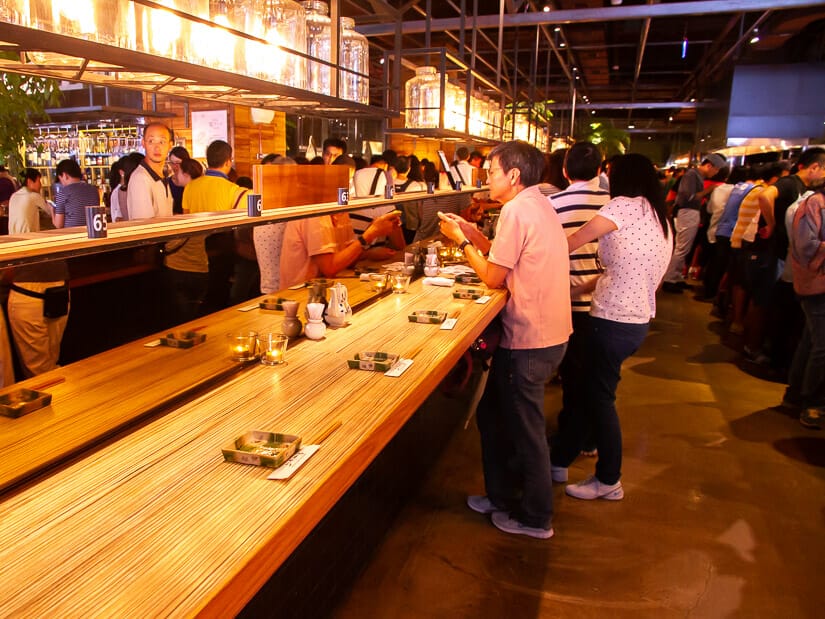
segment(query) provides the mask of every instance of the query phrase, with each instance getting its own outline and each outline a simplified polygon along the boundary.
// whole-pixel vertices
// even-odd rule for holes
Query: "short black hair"
[[[339,138],[331,137],[324,140],[322,144],[322,151],[326,150],[328,146],[332,146],[341,149],[343,154],[347,154],[347,145],[345,141]]]
[[[456,158],[461,161],[468,160],[470,156],[470,152],[468,148],[463,146],[456,149]]]
[[[408,172],[410,168],[410,161],[409,157],[405,156],[397,156],[394,167],[396,171],[400,174],[404,174]]]
[[[587,181],[592,179],[598,175],[600,170],[602,160],[602,156],[598,148],[591,142],[584,141],[576,142],[567,152],[564,162],[564,168],[569,179],[577,181]]]
[[[64,173],[75,179],[82,179],[82,172],[78,162],[73,159],[66,159],[58,162],[55,173],[58,178]]]
[[[391,149],[387,149],[383,151],[382,156],[389,166],[394,167],[396,166],[396,162],[398,158],[396,151]]]
[[[371,166],[376,164],[377,163],[386,163],[386,160],[383,155],[377,154],[372,156],[370,160],[370,164]]]
[[[750,179],[750,171],[747,166],[735,166],[731,171],[728,177],[727,182],[730,184],[734,185],[738,183],[744,182]]]
[[[222,140],[216,140],[209,144],[206,150],[206,157],[208,168],[219,168],[226,164],[232,157],[232,147],[226,142]]]
[[[542,176],[544,165],[544,158],[541,152],[534,146],[522,141],[516,140],[502,143],[493,148],[488,156],[491,161],[497,157],[502,169],[505,173],[517,168],[520,172],[520,183],[526,187],[538,184]]]
[[[798,169],[806,168],[818,162],[821,165],[825,165],[825,148],[819,147],[811,147],[802,152],[797,163]]]
[[[273,163],[280,155],[279,155],[275,153],[269,153],[261,159],[261,164],[264,165],[268,165]]]
[[[479,158],[483,160],[485,159],[485,157],[480,151],[474,150],[469,154],[469,159],[472,160],[476,158]]]
[[[246,188],[252,190],[253,188],[253,181],[251,177],[245,176],[239,176],[235,182],[238,186]]]
[[[26,185],[27,181],[36,182],[42,176],[41,172],[33,168],[26,167],[22,172],[20,176],[20,180],[22,185]]]

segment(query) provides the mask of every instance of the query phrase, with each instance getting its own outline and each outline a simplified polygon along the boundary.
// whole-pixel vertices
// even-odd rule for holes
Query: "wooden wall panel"
[[[253,169],[254,190],[262,195],[264,210],[284,207],[337,201],[337,190],[341,187],[349,187],[349,168],[345,166],[295,165],[255,165]]]

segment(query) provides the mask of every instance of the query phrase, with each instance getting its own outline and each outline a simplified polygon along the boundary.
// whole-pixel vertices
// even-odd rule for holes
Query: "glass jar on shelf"
[[[405,101],[406,117],[405,124],[407,128],[438,128],[440,121],[440,77],[435,67],[429,66],[416,67],[416,76],[407,81],[405,87]]]
[[[445,128],[455,131],[462,132],[467,132],[466,121],[466,93],[464,88],[447,81],[445,104]]]
[[[339,71],[340,92],[343,99],[365,104],[369,104],[369,50],[367,38],[355,30],[355,20],[344,16],[340,20],[341,28],[341,42],[340,63],[341,67],[350,71]]]
[[[29,4],[29,0],[0,0],[0,21],[27,26],[30,20]]]
[[[302,4],[306,12],[306,53],[311,57],[326,61],[331,63],[331,20],[328,15],[329,11],[327,3],[320,0],[305,0]],[[309,89],[314,92],[327,95],[331,95],[331,67],[317,62],[309,61],[307,84]]]
[[[306,34],[306,13],[302,6],[294,0],[238,0],[235,5],[236,21],[244,32],[267,41],[267,43],[245,40],[246,71],[249,76],[272,81],[283,85],[305,89],[307,76],[306,60],[286,50],[299,50],[303,52],[307,49]]]

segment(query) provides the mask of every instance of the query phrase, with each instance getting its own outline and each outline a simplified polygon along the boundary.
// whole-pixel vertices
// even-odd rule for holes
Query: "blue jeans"
[[[544,386],[563,359],[566,343],[551,347],[521,350],[498,348],[494,354],[486,388],[477,409],[477,422],[481,437],[482,461],[487,495],[494,504],[511,511],[513,517],[526,526],[546,529],[550,527],[553,513],[553,496],[544,412]]]
[[[805,324],[802,336],[797,346],[789,373],[789,383],[785,393],[785,400],[807,408],[825,409],[825,397],[823,393],[823,381],[825,381],[825,294],[799,297],[802,309],[805,316]]]
[[[609,485],[617,483],[621,477],[622,443],[620,424],[615,405],[616,390],[621,377],[621,366],[624,360],[636,352],[644,340],[649,328],[648,324],[621,323],[591,316],[587,345],[588,349],[586,406],[574,414],[560,430],[558,440],[554,440],[553,465],[567,467],[576,459],[591,430],[598,450],[598,460],[596,466],[596,477],[601,483]]]

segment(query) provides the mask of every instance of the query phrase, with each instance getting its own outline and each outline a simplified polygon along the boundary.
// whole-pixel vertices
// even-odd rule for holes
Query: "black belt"
[[[46,298],[45,293],[41,293],[29,290],[21,287],[14,284],[11,284],[10,288],[15,291],[26,296],[37,298],[42,300]]]

